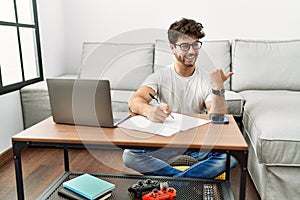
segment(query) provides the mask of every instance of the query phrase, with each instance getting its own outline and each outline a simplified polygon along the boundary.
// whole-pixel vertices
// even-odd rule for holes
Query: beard
[[[195,65],[198,55],[199,54],[193,54],[179,55],[175,53],[174,55],[175,55],[176,60],[182,64],[183,65],[187,67],[193,67]]]

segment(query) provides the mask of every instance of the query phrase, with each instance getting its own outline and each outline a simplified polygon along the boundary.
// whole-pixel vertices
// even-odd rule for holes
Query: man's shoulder
[[[172,64],[174,63],[170,64],[155,71],[154,73],[163,73],[168,72],[173,70],[173,68],[174,64]]]
[[[163,82],[170,79],[172,75],[173,65],[174,64],[169,64],[171,65],[167,65],[167,66],[157,70],[146,78],[146,79],[143,83],[142,85],[146,85],[150,83],[157,82]]]

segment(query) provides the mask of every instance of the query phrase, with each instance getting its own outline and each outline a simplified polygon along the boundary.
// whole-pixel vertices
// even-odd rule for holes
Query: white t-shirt
[[[211,89],[210,84],[208,80],[200,70],[196,68],[192,76],[188,77],[183,77],[177,74],[174,67],[174,64],[173,64],[161,69],[147,77],[145,81],[142,84],[142,86],[147,86],[152,88],[156,93],[159,100],[164,103],[168,104],[172,112],[180,113],[185,114],[196,114],[205,112],[205,107],[204,103],[212,100]]]

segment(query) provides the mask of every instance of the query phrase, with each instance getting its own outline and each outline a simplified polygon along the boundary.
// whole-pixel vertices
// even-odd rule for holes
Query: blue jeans
[[[145,150],[125,149],[123,153],[123,161],[126,166],[132,169],[146,175],[170,176],[173,177],[186,177],[195,178],[212,179],[216,177],[224,172],[226,168],[226,158],[227,154],[223,153],[200,152],[195,152],[189,151],[185,152],[166,150],[162,149],[154,151],[152,150]],[[183,154],[188,155],[193,157],[199,161],[199,162],[195,164],[186,170],[182,171],[176,169],[167,163],[167,161],[174,157]],[[237,162],[232,156],[230,162],[231,169],[237,165]]]

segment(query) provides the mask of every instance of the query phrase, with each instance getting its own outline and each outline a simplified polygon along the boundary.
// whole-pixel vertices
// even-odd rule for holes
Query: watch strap
[[[212,94],[219,95],[223,95],[225,93],[225,89],[218,90],[212,89]]]

